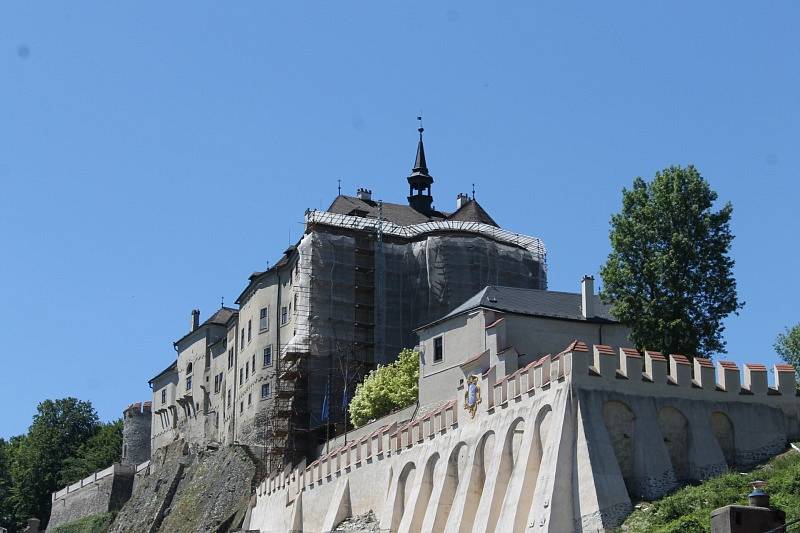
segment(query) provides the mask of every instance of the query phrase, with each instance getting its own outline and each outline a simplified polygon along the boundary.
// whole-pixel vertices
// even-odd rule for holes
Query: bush
[[[364,381],[357,386],[354,396],[349,405],[351,423],[356,427],[362,426],[371,420],[384,416],[395,410],[414,404],[418,398],[419,358],[419,353],[409,349],[403,349],[395,362],[385,366],[379,366],[365,377]]]
[[[90,515],[57,527],[53,529],[48,528],[48,532],[57,533],[107,533],[115,517],[115,513],[101,513],[103,514]]]
[[[698,485],[684,487],[640,510],[635,511],[626,521],[623,526],[624,530],[632,532],[687,533],[710,531],[710,514],[714,509],[733,504],[747,504],[747,495],[752,489],[750,483],[758,479],[766,481],[771,506],[784,511],[788,522],[795,519],[800,519],[800,453],[791,452],[773,459],[763,466],[743,475],[735,472],[730,472],[708,480]]]

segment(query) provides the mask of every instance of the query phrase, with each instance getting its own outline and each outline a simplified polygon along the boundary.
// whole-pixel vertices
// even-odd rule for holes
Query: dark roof
[[[148,384],[152,384],[153,380],[154,381],[165,374],[166,374],[172,371],[176,371],[177,367],[177,360],[173,361],[170,365],[155,376],[148,381]]]
[[[474,222],[478,222],[498,227],[499,226],[494,220],[482,207],[475,199],[471,199],[454,213],[447,217],[447,220]]]
[[[222,325],[225,326],[233,315],[238,314],[238,311],[235,309],[226,307],[222,307],[215,312],[212,316],[202,323],[200,327],[210,324]]]
[[[396,225],[405,226],[436,220],[444,220],[448,214],[436,211],[432,212],[430,216],[424,214],[405,204],[398,204],[383,202],[382,208],[383,214],[383,219]],[[378,201],[364,200],[350,196],[338,195],[327,211],[332,213],[378,219]]]
[[[423,214],[407,204],[399,204],[384,202],[382,208],[384,220],[400,226],[405,226],[432,221],[449,220],[476,222],[498,226],[492,218],[480,205],[476,200],[472,199],[454,213],[434,211],[429,215]],[[327,211],[332,213],[378,219],[378,201],[364,200],[354,197],[343,195],[338,195]]]
[[[487,286],[455,309],[443,317],[431,323],[436,323],[466,312],[479,307],[487,308],[503,312],[533,316],[582,321],[617,323],[610,313],[610,307],[596,300],[595,305],[596,316],[584,319],[581,312],[581,294],[545,290],[529,289],[495,286]]]
[[[208,325],[214,325],[227,326],[229,319],[239,313],[236,309],[226,307],[222,307],[213,314],[213,315],[203,322],[196,330],[189,332],[173,343],[176,345],[196,331]]]
[[[248,294],[259,279],[266,274],[272,273],[288,264],[292,256],[297,250],[297,245],[290,245],[284,252],[280,259],[273,265],[264,271],[254,271],[248,278],[248,284],[236,299],[235,303],[241,304],[246,295]]]

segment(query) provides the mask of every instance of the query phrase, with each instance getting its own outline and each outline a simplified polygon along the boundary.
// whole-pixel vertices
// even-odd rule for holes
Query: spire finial
[[[423,139],[423,133],[422,116],[421,112],[417,117],[419,124],[418,130],[419,134],[419,138],[414,166],[412,169],[412,174],[407,178],[409,183],[409,205],[421,213],[428,214],[432,212],[432,206],[431,185],[434,181],[428,170],[426,160]]]
[[[221,308],[224,307],[224,296],[222,296],[221,299]]]
[[[341,179],[337,179],[338,185],[338,195],[341,195]]]
[[[475,197],[475,185],[476,184],[472,183],[472,198],[474,201]]]

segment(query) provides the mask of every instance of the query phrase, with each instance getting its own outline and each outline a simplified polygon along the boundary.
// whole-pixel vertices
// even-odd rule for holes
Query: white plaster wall
[[[470,358],[486,350],[485,328],[487,317],[483,310],[476,310],[467,314],[460,315],[420,332],[421,361],[420,372],[420,406],[452,399],[452,386],[465,376],[459,365]],[[443,336],[443,360],[434,364],[434,337]],[[493,318],[493,313],[489,313],[488,319]]]
[[[452,382],[454,418],[423,417],[374,439],[369,450],[359,444],[335,450],[318,462],[260,485],[249,528],[263,531],[328,531],[345,517],[374,510],[384,528],[393,531],[522,531],[532,528],[542,531],[594,531],[619,525],[631,510],[635,499],[659,497],[679,485],[674,459],[663,442],[665,434],[675,435],[674,420],[665,426],[659,423],[659,413],[671,408],[685,416],[689,447],[685,457],[689,480],[704,479],[728,469],[722,441],[711,420],[720,412],[731,421],[735,465],[762,461],[784,449],[789,438],[798,438],[791,422],[800,414],[800,405],[793,384],[758,393],[720,391],[707,374],[704,386],[698,386],[700,375],[690,375],[694,381],[665,376],[654,382],[635,372],[619,379],[617,371],[626,365],[625,357],[617,357],[604,348],[593,353],[579,346],[566,353],[497,380],[488,372],[481,381],[484,400],[474,420],[460,408],[462,389]],[[490,388],[503,390],[487,394]]]

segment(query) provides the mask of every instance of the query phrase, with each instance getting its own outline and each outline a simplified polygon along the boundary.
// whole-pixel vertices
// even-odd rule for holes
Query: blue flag
[[[329,418],[329,386],[330,385],[326,384],[325,394],[322,407],[321,418],[323,421],[327,421]]]

